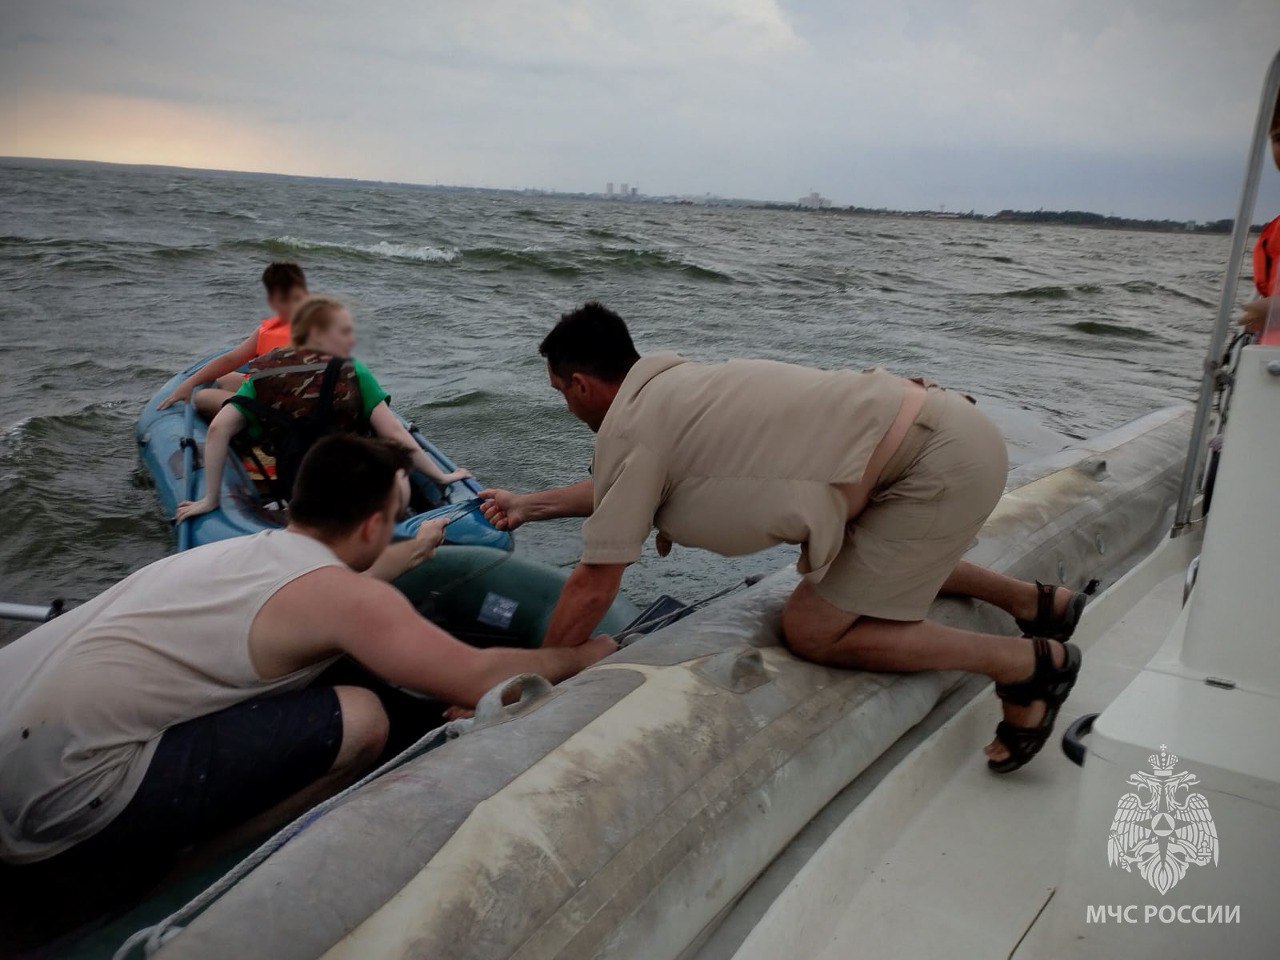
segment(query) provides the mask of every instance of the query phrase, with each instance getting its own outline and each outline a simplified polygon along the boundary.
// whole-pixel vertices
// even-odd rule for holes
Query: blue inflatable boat
[[[139,417],[135,430],[141,464],[151,477],[165,515],[172,517],[180,501],[198,499],[204,495],[203,452],[207,426],[190,403],[179,403],[160,411],[157,406],[185,379],[215,355],[203,359],[173,377],[149,401]],[[283,526],[281,506],[260,489],[239,455],[229,455],[224,473],[220,508],[177,525],[175,531],[178,550]],[[483,487],[470,477],[441,489],[430,483],[415,485],[415,515],[397,525],[396,538],[413,537],[422,521],[445,514],[450,517],[445,543],[511,548],[511,535],[490,525],[480,513],[478,494]],[[402,417],[411,436],[445,473],[456,469],[456,464]]]

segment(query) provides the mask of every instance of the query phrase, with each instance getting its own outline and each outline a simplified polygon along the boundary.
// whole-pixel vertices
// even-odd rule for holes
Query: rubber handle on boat
[[[552,685],[549,681],[537,674],[525,673],[510,678],[496,685],[483,695],[476,707],[473,729],[478,729],[512,716],[524,705],[543,696],[552,690]],[[508,706],[503,702],[510,696],[518,693],[518,699]]]

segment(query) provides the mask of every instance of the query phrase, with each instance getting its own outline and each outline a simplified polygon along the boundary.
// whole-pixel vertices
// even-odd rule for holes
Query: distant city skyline
[[[1226,0],[1209,6],[1144,0],[974,0],[632,0],[446,3],[441,0],[391,0],[354,15],[340,0],[315,0],[305,7],[239,0],[201,7],[144,0],[63,0],[44,4],[8,4],[0,13],[0,153],[407,182],[597,192],[609,181],[661,195],[707,194],[790,201],[816,191],[836,205],[993,212],[1004,208],[1093,210],[1131,217],[1211,220],[1232,216],[1263,73],[1280,40],[1280,4],[1273,0]],[[1258,207],[1280,211],[1280,174],[1267,170]]]
[[[677,203],[723,207],[806,210],[918,218],[967,218],[992,222],[1031,223],[1147,229],[1184,229],[1200,232],[1229,232],[1232,216],[1204,220],[1154,217],[1118,217],[1114,211],[1023,209],[1004,207],[997,211],[953,210],[940,203],[936,208],[917,207],[907,208],[869,207],[856,204],[839,205],[814,190],[797,199],[727,196],[710,192],[699,194],[641,194],[635,186],[624,184],[610,193],[613,183],[607,181],[604,191],[460,184],[414,182],[353,177],[332,177],[301,174],[159,164],[125,163],[68,158],[0,156],[0,170],[7,165],[60,165],[200,173],[231,177],[270,178],[297,181],[378,186],[396,189],[417,189],[451,192],[488,192],[518,196],[541,196],[666,204]],[[1272,218],[1265,203],[1256,204],[1252,227],[1260,230],[1264,221]],[[629,188],[625,196],[620,192],[623,185]]]

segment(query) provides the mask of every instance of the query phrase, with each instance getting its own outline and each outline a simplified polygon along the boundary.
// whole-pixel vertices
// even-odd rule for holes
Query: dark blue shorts
[[[259,814],[318,780],[333,766],[341,744],[343,729],[339,698],[331,685],[314,685],[306,689],[255,699],[172,727],[163,734],[142,781],[130,802],[103,830],[58,856],[19,867],[0,864],[0,957],[20,955],[92,920],[124,909],[169,870],[179,853]]]
[[[255,699],[177,725],[164,732],[142,781],[127,807],[100,832],[69,851],[99,859],[120,854],[135,857],[146,851],[171,854],[247,820],[307,787],[328,772],[337,756],[344,731],[338,697],[332,686],[313,686],[304,689]]]

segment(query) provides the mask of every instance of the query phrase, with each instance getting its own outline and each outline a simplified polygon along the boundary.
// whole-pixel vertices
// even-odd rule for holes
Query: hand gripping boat
[[[180,403],[160,411],[157,406],[187,377],[211,358],[204,358],[166,383],[145,406],[135,426],[140,461],[154,485],[165,515],[172,517],[180,501],[197,499],[204,494],[203,448],[208,427],[190,403]],[[179,524],[175,532],[178,550],[282,526],[281,514],[270,496],[264,494],[242,457],[230,455],[224,470],[219,509]],[[447,513],[452,519],[446,531],[446,543],[511,548],[511,534],[493,528],[476,509],[459,509],[464,505],[471,506],[482,487],[474,478],[466,478],[441,489],[429,481],[415,485],[414,516],[398,525],[396,538],[411,537],[423,520]],[[414,440],[445,473],[456,469],[456,464],[414,426],[401,418]]]
[[[986,686],[956,674],[874,674],[823,668],[795,659],[779,644],[779,612],[798,575],[788,569],[644,638],[532,701],[491,711],[471,731],[401,765],[293,828],[286,842],[141,938],[153,955],[169,960],[205,958],[415,958],[561,960],[596,957],[672,960],[691,956],[759,877],[847,786],[891,766],[924,730],[935,729]],[[1168,531],[1191,419],[1188,409],[1172,408],[1013,471],[1003,499],[967,556],[1016,576],[1065,582],[1079,588],[1092,578],[1113,583]],[[995,632],[1014,633],[1012,620],[979,605],[942,599],[932,613],[947,622]]]

